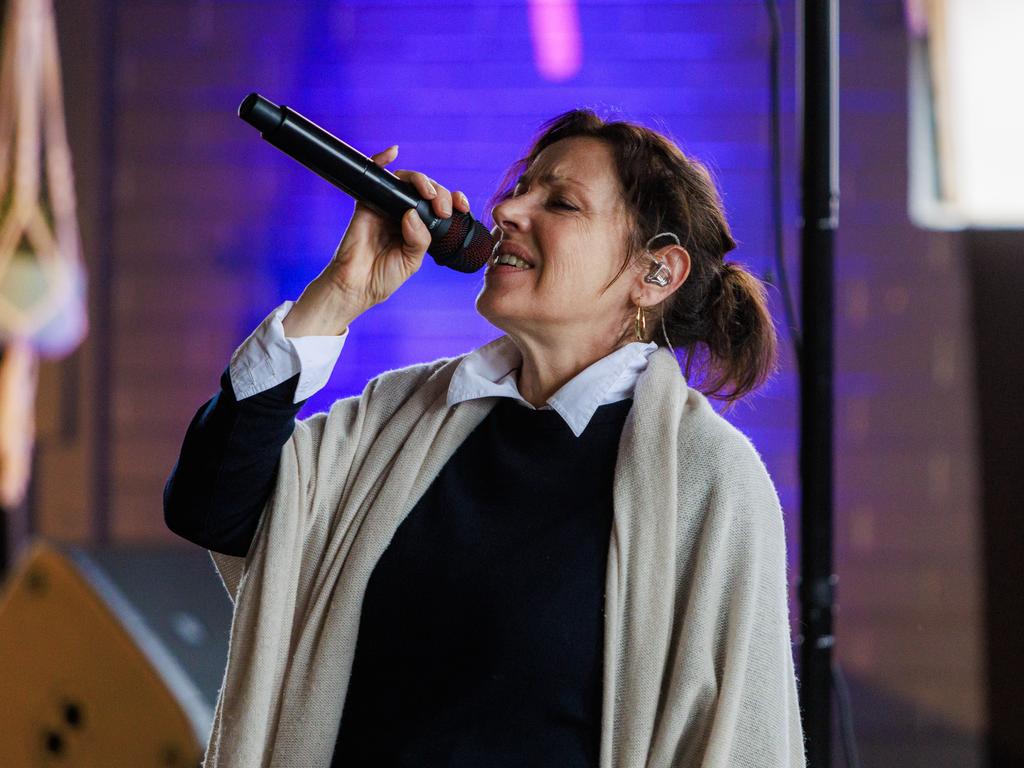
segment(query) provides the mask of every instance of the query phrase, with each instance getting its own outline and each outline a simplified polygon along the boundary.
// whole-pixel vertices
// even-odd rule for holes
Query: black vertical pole
[[[826,768],[831,765],[831,674],[833,638],[832,606],[836,581],[833,571],[833,250],[838,217],[838,143],[837,139],[838,59],[838,0],[803,0],[802,91],[802,166],[801,277],[803,342],[801,365],[800,457],[801,497],[801,702],[809,768]]]

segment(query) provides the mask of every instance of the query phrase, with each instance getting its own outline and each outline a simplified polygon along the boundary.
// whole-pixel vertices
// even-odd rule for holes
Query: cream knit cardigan
[[[621,439],[613,492],[614,510],[606,577],[601,768],[767,768],[805,765],[787,611],[787,579],[783,520],[775,489],[750,441],[712,410],[704,396],[687,386],[671,353],[658,349],[639,380]],[[206,768],[325,768],[330,764],[354,656],[363,595],[373,568],[398,527],[463,440],[495,405],[495,397],[446,406],[448,384],[461,357],[385,373],[370,382],[361,396],[336,401],[330,410],[299,422],[282,452],[279,475],[247,557],[212,555],[234,605],[228,660],[206,755]]]

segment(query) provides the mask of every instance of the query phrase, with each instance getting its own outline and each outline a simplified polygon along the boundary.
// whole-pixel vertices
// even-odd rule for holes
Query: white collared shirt
[[[229,372],[236,399],[241,400],[274,387],[298,373],[299,379],[293,402],[305,400],[325,386],[338,359],[348,335],[348,330],[337,336],[285,337],[282,321],[294,303],[286,300],[271,313],[232,355]],[[559,389],[542,408],[556,410],[577,437],[581,435],[598,407],[632,397],[636,382],[647,365],[649,356],[657,347],[655,343],[632,342],[620,348],[586,368]],[[535,407],[522,398],[517,386],[517,375],[523,357],[509,337],[501,337],[468,354],[456,369],[449,387],[447,401],[450,406],[469,400],[495,396],[512,398],[529,408]]]
[[[632,397],[636,382],[648,363],[648,355],[658,347],[653,343],[633,342],[620,348],[583,370],[559,389],[542,408],[556,410],[577,437],[581,435],[598,407]],[[535,407],[522,397],[517,385],[517,374],[522,362],[522,355],[512,340],[505,336],[473,351],[458,366],[449,385],[447,401],[450,406],[471,399],[494,396],[510,397],[530,408]]]
[[[229,368],[231,382],[236,399],[241,400],[276,386],[298,373],[299,379],[293,402],[297,403],[310,397],[326,385],[348,336],[348,329],[338,336],[320,336],[286,337],[282,322],[295,302],[285,301],[271,313],[233,353]]]

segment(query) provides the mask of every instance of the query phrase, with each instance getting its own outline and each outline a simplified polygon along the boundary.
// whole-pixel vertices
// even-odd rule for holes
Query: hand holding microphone
[[[411,171],[388,172],[384,167],[395,159],[398,148],[393,146],[369,158],[289,108],[279,106],[256,94],[250,94],[239,107],[239,116],[260,130],[262,137],[355,198],[357,203],[347,230],[329,265],[309,284],[284,321],[287,336],[338,334],[360,313],[387,298],[420,267],[425,252],[429,252],[438,264],[465,272],[477,271],[489,260],[494,241],[489,232],[470,214],[468,199],[462,192],[451,193],[421,173]]]
[[[412,207],[396,222],[376,212],[358,199],[352,217],[331,261],[304,291],[284,320],[286,336],[333,335],[341,333],[358,315],[386,299],[419,269],[431,241],[431,233]],[[433,183],[422,173],[398,169],[396,177],[413,185],[420,194],[429,201],[437,216],[445,219],[458,212],[469,214],[468,198],[461,192],[451,193],[440,185]],[[382,168],[397,157],[398,148],[393,146],[371,157],[374,163]]]

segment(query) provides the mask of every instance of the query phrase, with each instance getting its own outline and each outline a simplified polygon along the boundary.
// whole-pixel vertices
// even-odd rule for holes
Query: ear
[[[634,303],[642,307],[656,306],[665,300],[678,289],[688,277],[691,267],[691,260],[688,251],[679,245],[670,244],[652,252],[653,260],[643,263],[634,278],[634,285],[630,295]],[[669,282],[664,287],[654,284],[645,282],[644,278],[654,269],[654,260],[666,265],[669,273]]]

